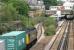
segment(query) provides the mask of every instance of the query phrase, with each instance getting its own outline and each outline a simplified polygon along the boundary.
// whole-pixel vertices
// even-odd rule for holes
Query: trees
[[[0,14],[1,20],[2,21],[10,21],[15,20],[15,19],[17,16],[16,8],[13,7],[12,4],[7,4],[3,3],[5,4],[1,6],[3,8],[0,9],[1,11],[0,10],[1,16]]]
[[[24,1],[19,1],[21,0],[17,1],[13,1],[11,2],[13,5],[16,9],[17,12],[18,10],[18,14],[22,15],[26,15],[27,16],[29,9],[29,5]],[[14,3],[12,3],[12,2],[13,2]]]
[[[60,1],[57,1],[58,6],[59,5],[63,5],[64,1],[58,0]]]
[[[0,28],[0,32],[3,32],[4,28],[6,31],[5,26],[6,28],[5,24],[4,27],[1,23],[7,23],[13,21],[17,21],[15,20],[19,21],[17,20],[23,21],[27,21],[28,23],[28,19],[24,20],[26,19],[21,19],[26,17],[27,18],[28,18],[28,14],[27,16],[29,9],[29,5],[27,4],[28,3],[23,0],[0,0],[0,8],[1,6],[0,10],[0,25],[2,25]],[[27,25],[29,24],[24,24],[25,28],[26,26]],[[8,25],[9,25],[9,24],[8,23]],[[21,25],[22,25],[22,24],[21,23]]]
[[[57,0],[43,0],[47,10],[48,8],[49,10],[49,6],[53,6],[52,5],[54,6],[57,5]]]
[[[17,0],[2,0],[1,4],[0,7],[1,5],[0,11],[0,15],[1,21],[5,21],[16,20],[19,18],[19,15],[23,16],[27,16],[29,10],[29,6],[25,1]]]
[[[48,17],[44,22],[45,34],[46,35],[51,35],[55,34],[56,28],[56,18],[51,16],[48,16]]]

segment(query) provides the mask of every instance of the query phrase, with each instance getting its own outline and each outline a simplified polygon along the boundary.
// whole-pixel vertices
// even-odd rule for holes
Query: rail
[[[69,32],[68,34],[69,30],[69,23],[68,21],[68,25],[63,35],[63,37],[62,37],[57,49],[58,50],[67,50],[68,48],[68,36]]]
[[[59,30],[58,28],[58,32],[57,30],[56,35],[54,35],[54,36],[48,44],[48,45],[45,46],[44,50],[51,50],[52,47],[55,42],[56,39],[58,38],[59,34],[63,28],[64,25],[66,21],[64,21],[64,22],[61,26]]]

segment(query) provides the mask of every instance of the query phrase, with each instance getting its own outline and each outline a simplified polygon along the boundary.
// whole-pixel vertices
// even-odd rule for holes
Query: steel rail
[[[59,34],[61,32],[61,28],[62,29],[65,22],[64,22],[60,28],[56,33],[49,43],[47,43],[49,44],[45,46],[44,50],[51,50],[52,47]]]
[[[59,44],[60,47],[56,49],[59,50],[67,50],[67,48],[68,44],[67,46],[68,42],[67,39],[68,41],[68,31],[69,25],[70,23],[68,21],[68,24],[63,36],[61,42],[59,43],[60,45]]]

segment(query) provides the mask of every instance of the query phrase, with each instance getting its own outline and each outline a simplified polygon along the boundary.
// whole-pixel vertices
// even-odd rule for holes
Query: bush
[[[54,17],[47,17],[47,19],[44,23],[45,31],[45,35],[49,35],[47,36],[52,35],[55,33],[56,29],[56,22]]]

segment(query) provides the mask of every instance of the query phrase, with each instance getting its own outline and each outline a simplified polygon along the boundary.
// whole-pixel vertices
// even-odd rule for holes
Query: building
[[[60,0],[58,1],[63,1],[63,5],[66,11],[67,10],[72,10],[74,5],[74,0]]]
[[[63,6],[66,8],[64,9],[71,10],[73,9],[74,3],[72,2],[68,2],[68,1],[64,3],[63,2]]]
[[[73,2],[74,2],[74,0],[68,0],[66,1]]]
[[[29,0],[27,1],[31,9],[39,9],[44,8],[44,5],[42,0]]]
[[[58,7],[60,8],[62,6],[50,6],[49,9],[55,11],[56,11]]]
[[[31,5],[36,5],[37,4],[37,0],[27,0],[28,4]]]
[[[65,2],[67,1],[70,2],[74,2],[74,0],[60,0]]]
[[[33,15],[37,16],[37,14],[39,14],[39,17],[42,13],[44,13],[45,10],[45,6],[42,0],[36,0],[36,1],[34,0],[34,1],[32,1],[30,0],[28,3],[29,3],[31,10],[31,11],[29,12],[29,16],[33,16],[34,17]],[[31,2],[30,1],[31,1]],[[35,1],[35,2],[34,2]],[[30,2],[30,3],[29,2]],[[35,15],[36,14],[36,15]]]

